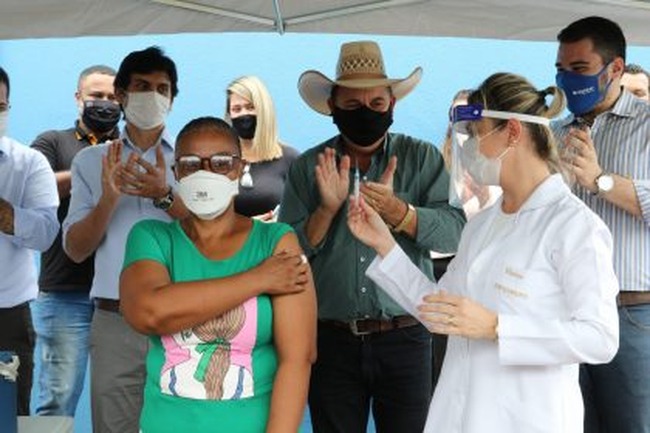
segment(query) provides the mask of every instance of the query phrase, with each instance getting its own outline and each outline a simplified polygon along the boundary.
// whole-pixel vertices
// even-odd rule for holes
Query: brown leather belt
[[[349,321],[327,320],[321,320],[322,323],[331,325],[348,330],[355,336],[360,336],[385,332],[397,329],[409,327],[417,325],[419,322],[414,317],[407,315],[396,316],[391,319],[381,320],[383,319],[357,319]]]
[[[116,313],[120,313],[120,301],[118,300],[103,298],[94,298],[95,307],[102,310],[111,312]]]
[[[620,306],[629,306],[645,304],[650,304],[650,291],[620,291],[617,297],[617,304]]]

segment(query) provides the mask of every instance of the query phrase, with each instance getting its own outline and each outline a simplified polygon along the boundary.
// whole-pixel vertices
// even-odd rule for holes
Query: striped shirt
[[[577,188],[574,192],[596,213],[602,218],[611,230],[614,241],[614,265],[622,291],[650,291],[650,104],[635,97],[625,89],[612,109],[597,116],[591,128],[591,135],[601,168],[606,172],[617,174],[632,179],[643,217],[638,218],[583,188]],[[574,123],[575,117],[571,115],[551,125],[561,147],[565,136]]]

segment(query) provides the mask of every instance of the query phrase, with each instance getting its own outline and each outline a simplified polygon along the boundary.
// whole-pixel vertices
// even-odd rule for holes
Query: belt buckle
[[[355,319],[351,321],[350,320],[349,325],[351,333],[355,336],[364,336],[369,335],[372,333],[369,331],[360,331],[358,327],[358,322],[365,319]]]

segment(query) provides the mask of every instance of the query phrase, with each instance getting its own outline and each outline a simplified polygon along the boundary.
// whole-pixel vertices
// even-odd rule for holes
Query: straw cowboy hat
[[[378,44],[372,41],[359,41],[342,44],[336,70],[336,80],[331,80],[321,73],[314,70],[305,71],[300,77],[298,84],[299,93],[305,102],[314,110],[325,115],[332,115],[327,102],[330,97],[332,86],[338,86],[352,88],[369,88],[381,86],[391,86],[393,96],[398,100],[410,93],[420,81],[422,74],[422,67],[417,67],[408,77],[401,79],[391,79],[387,77],[381,52]]]

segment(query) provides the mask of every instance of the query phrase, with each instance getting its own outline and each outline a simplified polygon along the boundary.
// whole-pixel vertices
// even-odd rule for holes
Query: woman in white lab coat
[[[457,255],[438,285],[428,280],[408,259],[395,242],[388,228],[362,198],[357,202],[351,199],[348,221],[352,233],[364,243],[376,249],[379,254],[366,273],[432,331],[450,336],[440,378],[429,411],[425,433],[578,433],[583,431],[583,407],[578,378],[578,363],[606,363],[615,355],[618,347],[618,320],[615,298],[619,287],[612,266],[612,236],[603,222],[572,194],[557,170],[557,151],[547,122],[564,108],[564,97],[555,86],[539,92],[522,77],[510,74],[494,74],[469,96],[469,105],[457,111],[470,138],[463,146],[463,163],[475,181],[487,185],[500,184],[504,194],[495,205],[474,217],[464,229]],[[546,102],[547,96],[554,97],[549,107]]]

